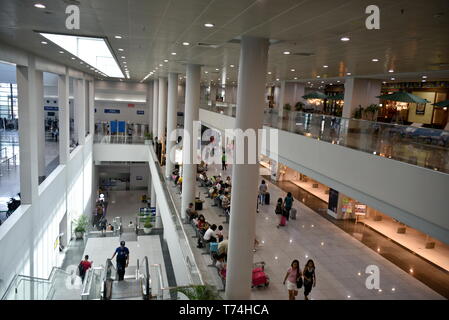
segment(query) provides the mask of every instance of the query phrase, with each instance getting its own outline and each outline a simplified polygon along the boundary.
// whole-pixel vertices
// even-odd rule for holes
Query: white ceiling
[[[417,80],[421,72],[449,70],[449,0],[378,0],[374,3],[379,6],[381,14],[380,30],[366,30],[365,25],[365,8],[373,2],[369,0],[107,0],[82,0],[80,5],[81,13],[81,29],[75,32],[65,29],[65,7],[74,0],[40,0],[46,5],[47,9],[37,9],[33,5],[38,0],[0,0],[0,41],[25,49],[76,68],[82,67],[77,60],[71,60],[69,54],[58,54],[59,48],[52,44],[43,45],[39,42],[44,39],[32,30],[106,37],[120,63],[126,59],[132,81],[139,81],[157,66],[159,75],[166,75],[167,71],[185,73],[185,63],[196,63],[204,65],[202,77],[205,81],[227,78],[231,81],[236,81],[239,61],[239,43],[229,42],[244,35],[265,37],[281,42],[270,45],[268,70],[267,81],[305,79],[344,78],[347,72],[351,72],[352,76],[379,76],[390,77],[389,69],[394,69],[396,81],[401,81],[400,74],[414,74]],[[313,56],[283,55],[286,50],[296,53],[312,53]],[[215,23],[215,28],[203,27],[206,22]],[[216,48],[201,46],[197,43],[215,44]],[[352,39],[348,42],[340,41],[341,36],[348,36]],[[190,42],[190,46],[182,46],[183,41]],[[123,39],[115,39],[114,35],[121,35]],[[380,62],[372,62],[371,58],[377,58]]]

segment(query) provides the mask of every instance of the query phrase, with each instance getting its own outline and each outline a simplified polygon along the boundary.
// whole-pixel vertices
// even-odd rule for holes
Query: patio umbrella
[[[439,107],[449,107],[449,100],[444,100],[446,101],[443,101],[433,104],[434,106]]]
[[[302,97],[302,98],[307,99],[328,99],[328,96],[323,93],[319,92],[315,91],[317,92],[314,92],[307,94],[303,96]]]
[[[431,102],[426,99],[424,99],[409,93],[401,91],[392,94],[388,94],[377,96],[377,98],[384,100],[388,100],[393,101],[411,103],[429,103]]]
[[[344,100],[344,93],[339,93],[333,96],[327,96],[327,99],[332,100]]]

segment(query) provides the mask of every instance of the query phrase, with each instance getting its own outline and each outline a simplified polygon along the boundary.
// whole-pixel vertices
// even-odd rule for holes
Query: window
[[[18,117],[17,92],[17,85],[10,83],[0,83],[0,117],[10,119],[17,119]]]

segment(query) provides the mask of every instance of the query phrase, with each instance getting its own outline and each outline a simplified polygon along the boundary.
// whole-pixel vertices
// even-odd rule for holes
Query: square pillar
[[[66,74],[58,76],[58,91],[59,125],[59,160],[61,165],[67,164],[69,158],[70,148],[69,150],[70,126],[69,101],[69,78],[67,68],[66,69]]]
[[[342,117],[347,118],[353,118],[354,113],[359,106],[365,108],[371,104],[379,104],[379,99],[375,97],[381,95],[381,80],[362,79],[356,78],[348,78],[345,83],[344,100],[343,110]]]

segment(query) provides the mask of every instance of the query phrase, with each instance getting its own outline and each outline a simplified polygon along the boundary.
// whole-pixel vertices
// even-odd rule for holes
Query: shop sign
[[[366,215],[366,210],[367,206],[363,204],[359,204],[355,205],[355,214],[358,215]]]
[[[44,110],[47,111],[58,111],[59,109],[58,107],[54,106],[44,106]]]
[[[104,113],[107,113],[120,114],[120,110],[118,109],[104,109]]]
[[[128,104],[128,107],[135,107],[135,104]]]
[[[144,110],[137,110],[137,115],[144,115]]]

